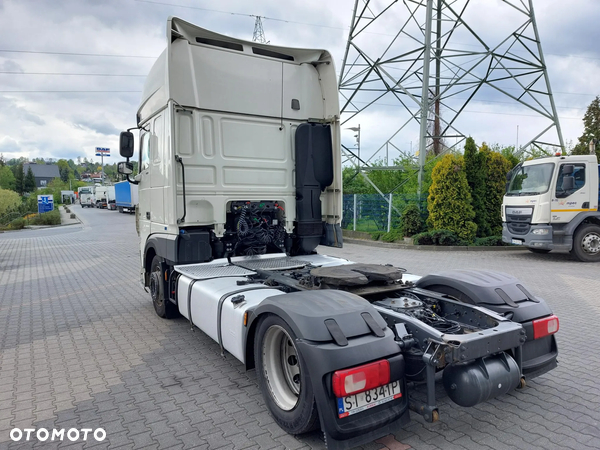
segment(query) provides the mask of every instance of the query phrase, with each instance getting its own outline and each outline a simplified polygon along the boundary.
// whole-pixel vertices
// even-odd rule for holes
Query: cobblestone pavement
[[[0,448],[17,448],[189,448],[325,448],[319,432],[299,437],[289,436],[276,425],[266,411],[253,371],[248,373],[234,357],[220,358],[218,345],[198,330],[193,333],[183,319],[168,321],[156,316],[148,296],[138,282],[138,243],[132,216],[104,210],[74,208],[83,225],[0,234]],[[419,275],[448,268],[483,268],[507,272],[523,280],[529,290],[545,298],[562,321],[559,336],[559,368],[529,382],[526,388],[472,408],[456,407],[438,390],[441,421],[430,425],[413,412],[411,424],[363,448],[416,449],[585,449],[600,448],[600,360],[595,350],[600,347],[600,266],[572,261],[566,254],[537,255],[520,251],[496,252],[435,252],[378,248],[349,244],[343,249],[320,248],[321,252],[363,262],[392,263]],[[29,441],[12,442],[8,434],[13,427],[39,429],[104,428],[108,437],[100,443],[89,437],[87,441],[40,442],[34,437]]]

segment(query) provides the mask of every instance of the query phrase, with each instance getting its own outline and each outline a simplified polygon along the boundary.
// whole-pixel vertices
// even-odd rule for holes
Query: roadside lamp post
[[[358,164],[359,168],[361,163],[360,154],[360,124],[356,127],[352,127],[346,128],[353,131],[357,133],[354,136],[356,139],[358,162]]]

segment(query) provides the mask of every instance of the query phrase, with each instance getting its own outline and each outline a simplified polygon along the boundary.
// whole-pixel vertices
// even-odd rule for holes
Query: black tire
[[[151,264],[151,268],[149,286],[154,308],[159,317],[168,319],[176,317],[178,312],[176,306],[164,296],[164,275],[162,274],[161,267],[162,258],[158,256],[154,256]]]
[[[118,207],[118,211],[119,213],[123,213],[123,207]]]
[[[292,435],[302,434],[317,429],[319,425],[318,415],[311,381],[306,363],[295,347],[296,336],[286,322],[276,315],[268,315],[259,322],[256,332],[254,346],[254,352],[257,378],[259,386],[268,409],[274,419],[283,430]]]
[[[546,254],[550,252],[552,250],[546,249],[532,248],[528,248],[529,251],[533,253],[540,254]]]
[[[582,262],[600,262],[600,226],[595,224],[584,224],[579,227],[574,234],[573,245],[571,252],[572,256]]]

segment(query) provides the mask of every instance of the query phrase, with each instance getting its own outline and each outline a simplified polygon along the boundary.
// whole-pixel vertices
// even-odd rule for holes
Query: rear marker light
[[[385,360],[375,362],[353,368],[337,371],[333,374],[332,385],[333,391],[336,397],[340,398],[365,391],[390,383],[390,370],[389,361]]]
[[[547,317],[533,321],[533,331],[534,339],[538,339],[555,333],[559,330],[559,321],[558,316],[552,315]]]

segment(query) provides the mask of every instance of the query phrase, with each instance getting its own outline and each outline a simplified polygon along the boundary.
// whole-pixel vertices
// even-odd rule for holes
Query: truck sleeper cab
[[[467,407],[503,394],[523,384],[521,348],[527,337],[522,326],[487,310],[402,282],[402,270],[388,266],[364,265],[316,254],[317,245],[341,246],[341,162],[338,95],[332,57],[324,50],[283,48],[233,39],[170,17],[167,28],[167,48],[153,66],[145,84],[138,113],[140,173],[131,180],[134,135],[129,131],[121,133],[121,155],[128,159],[118,167],[138,188],[139,198],[136,219],[140,241],[141,282],[149,289],[156,313],[165,318],[181,315],[216,341],[223,355],[230,353],[250,369],[255,368],[265,402],[276,423],[293,435],[322,427],[328,448],[351,448],[389,433],[409,420],[409,406],[433,422],[439,417],[435,399],[435,373],[443,370],[449,396],[457,403]],[[409,400],[407,380],[421,372],[427,381],[427,401]],[[459,381],[465,377],[479,381],[473,384]]]

